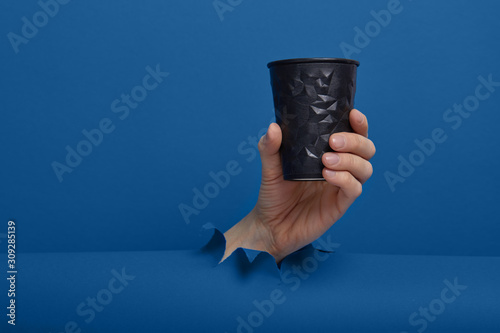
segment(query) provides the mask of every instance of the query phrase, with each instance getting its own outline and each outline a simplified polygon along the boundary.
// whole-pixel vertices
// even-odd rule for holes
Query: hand
[[[368,123],[366,118],[359,110],[352,110],[350,114],[350,123],[355,133],[336,133],[330,136],[329,144],[335,152],[327,152],[321,157],[324,165],[323,174],[326,181],[287,181],[283,179],[282,166],[279,151],[282,138],[281,129],[275,122],[270,125],[266,134],[260,140],[258,145],[262,163],[262,175],[261,186],[257,203],[249,214],[225,233],[226,243],[226,250],[222,261],[239,247],[269,252],[279,262],[286,256],[317,239],[339,220],[362,191],[362,185],[372,176],[372,166],[369,161],[375,155],[375,146],[368,138]]]

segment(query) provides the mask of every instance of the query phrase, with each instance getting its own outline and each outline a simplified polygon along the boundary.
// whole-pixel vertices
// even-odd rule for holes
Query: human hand
[[[266,134],[260,140],[258,145],[262,163],[262,175],[261,186],[257,203],[249,214],[225,233],[226,243],[226,250],[222,261],[239,247],[269,252],[279,262],[288,255],[317,239],[339,220],[362,191],[362,186],[372,175],[372,166],[369,161],[375,153],[375,146],[368,138],[368,123],[366,117],[359,111],[354,109],[350,113],[350,123],[355,133],[336,133],[330,136],[329,144],[335,152],[327,152],[322,156],[324,181],[287,181],[283,179],[282,166],[279,152],[282,136],[280,127],[274,122],[270,125]]]

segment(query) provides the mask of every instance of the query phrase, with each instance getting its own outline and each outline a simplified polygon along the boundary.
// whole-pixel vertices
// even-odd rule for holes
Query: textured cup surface
[[[354,60],[334,58],[304,58],[275,61],[268,64],[270,71],[273,96],[277,124],[281,127],[283,138],[280,150],[282,160],[284,179],[289,180],[323,180],[322,172],[323,166],[321,160],[322,154],[331,150],[328,141],[331,134],[338,132],[352,132],[349,120],[349,114],[354,104],[354,98],[356,87],[356,77],[358,62]]]

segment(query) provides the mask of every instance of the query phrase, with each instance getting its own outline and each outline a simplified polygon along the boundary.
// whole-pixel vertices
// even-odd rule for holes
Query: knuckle
[[[356,164],[352,155],[348,153],[342,153],[344,154],[339,154],[340,159],[340,163],[339,163],[343,169],[345,169],[349,170]]]
[[[352,148],[355,150],[359,149],[363,144],[363,137],[359,135],[353,135],[352,144]]]

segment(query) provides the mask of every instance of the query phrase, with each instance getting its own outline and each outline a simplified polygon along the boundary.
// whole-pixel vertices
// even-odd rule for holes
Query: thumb
[[[267,132],[260,140],[258,144],[262,165],[262,181],[271,180],[282,177],[282,167],[280,154],[279,149],[281,145],[282,139],[282,135],[281,128],[275,123],[271,123],[268,128]]]

